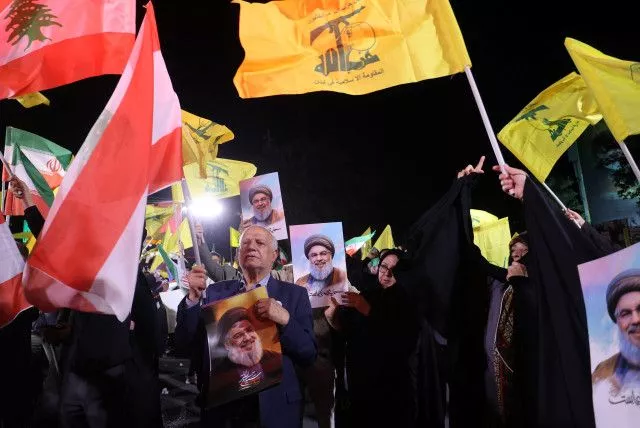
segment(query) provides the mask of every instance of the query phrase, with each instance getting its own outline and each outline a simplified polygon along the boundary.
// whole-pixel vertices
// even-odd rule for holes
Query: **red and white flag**
[[[131,51],[135,35],[135,0],[0,0],[0,99],[18,96],[71,83],[89,77],[106,74],[121,74]]]
[[[160,50],[153,8],[148,2],[147,11],[127,65],[113,95],[76,156],[63,180],[45,223],[42,233],[28,261],[23,280],[28,300],[44,311],[65,307],[87,312],[114,314],[123,321],[131,309],[137,275],[147,195],[180,180],[182,176],[181,115],[178,97],[174,91]]]
[[[11,322],[22,311],[32,306],[25,298],[22,286],[22,274],[24,266],[24,260],[19,252],[14,239],[5,220],[4,215],[0,214],[0,328]]]

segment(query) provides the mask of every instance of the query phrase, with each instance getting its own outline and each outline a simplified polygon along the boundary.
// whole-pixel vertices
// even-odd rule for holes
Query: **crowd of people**
[[[328,307],[311,308],[306,287],[314,285],[312,276],[294,282],[291,270],[272,270],[279,253],[277,239],[259,222],[243,224],[238,253],[239,269],[223,263],[219,254],[211,253],[204,242],[202,227],[197,230],[196,245],[204,265],[192,265],[185,279],[186,295],[178,307],[172,352],[191,361],[191,378],[196,380],[203,427],[302,427],[305,397],[310,398],[319,427],[500,427],[549,426],[531,420],[531,385],[537,375],[531,360],[544,353],[535,341],[539,302],[530,285],[530,247],[537,237],[532,231],[520,231],[509,244],[510,257],[507,269],[489,264],[474,245],[459,237],[457,271],[465,279],[450,288],[437,279],[437,270],[453,262],[450,257],[441,262],[432,255],[445,249],[432,248],[439,241],[425,232],[434,218],[432,209],[412,228],[412,238],[398,248],[372,249],[365,258],[347,257],[348,291],[332,295]],[[29,308],[0,331],[0,377],[5,387],[0,388],[0,428],[33,426],[90,427],[162,427],[158,373],[159,359],[167,350],[166,316],[159,309],[158,292],[164,289],[141,262],[131,313],[123,323],[114,316],[60,309],[52,314]],[[202,305],[259,288],[266,287],[268,297],[255,303],[252,317],[240,309],[221,321],[220,336],[232,362],[241,368],[226,380],[235,385],[252,375],[270,376],[273,354],[259,346],[250,318],[275,323],[282,351],[281,381],[269,388],[210,408],[207,395],[221,392],[210,385],[211,358],[201,311]],[[506,166],[495,168],[503,191],[516,199],[527,198],[533,184],[524,171]],[[433,209],[456,205],[465,194],[466,183],[483,173],[483,159],[475,166],[470,165],[459,172],[451,190]],[[14,177],[10,189],[24,204],[26,221],[36,237],[45,224],[24,183]],[[336,248],[319,235],[305,243],[305,256],[320,271],[330,266]],[[583,235],[603,254],[617,250],[575,212],[568,210],[564,217],[568,227],[577,222]],[[634,307],[620,315],[632,328],[640,328],[640,312]],[[44,385],[52,381],[59,396],[46,396]],[[612,319],[618,317],[617,298],[611,307]],[[346,274],[340,271],[332,271],[328,278]],[[471,280],[471,272],[479,273],[479,281]],[[453,305],[451,295],[465,304]],[[596,376],[606,377],[604,368]]]

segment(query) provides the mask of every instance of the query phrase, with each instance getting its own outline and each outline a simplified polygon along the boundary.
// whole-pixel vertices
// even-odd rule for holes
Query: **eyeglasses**
[[[393,275],[393,267],[389,267],[389,266],[384,264],[380,264],[378,269],[379,269],[380,272],[384,273],[388,272],[392,277]]]

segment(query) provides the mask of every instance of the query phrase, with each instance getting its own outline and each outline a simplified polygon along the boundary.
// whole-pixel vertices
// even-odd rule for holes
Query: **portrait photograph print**
[[[339,294],[348,290],[343,232],[341,222],[330,223],[299,225],[290,226],[290,238],[293,262],[294,283],[307,288],[312,308],[329,306],[331,295]]]
[[[612,254],[578,266],[587,314],[591,362],[594,412],[598,428],[612,427],[621,428],[640,426],[640,243]]]
[[[274,235],[277,240],[283,240],[288,239],[286,223],[278,173],[276,172],[253,177],[240,182],[240,193],[242,212],[242,217],[241,230],[252,225],[257,225],[265,227]]]
[[[266,287],[258,287],[253,290],[225,299],[217,301],[203,307],[203,315],[207,333],[210,364],[210,372],[208,385],[207,408],[215,407],[258,392],[280,383],[282,379],[282,352],[276,325],[271,321],[260,321],[255,317],[254,305],[258,300],[268,298]]]

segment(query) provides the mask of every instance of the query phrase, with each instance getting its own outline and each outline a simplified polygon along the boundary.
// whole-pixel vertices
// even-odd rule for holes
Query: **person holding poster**
[[[307,367],[314,363],[317,353],[313,332],[311,307],[305,290],[294,284],[283,282],[271,277],[271,268],[278,254],[276,238],[266,228],[253,225],[244,230],[240,238],[238,257],[243,275],[243,279],[218,282],[207,287],[205,269],[195,265],[188,276],[189,292],[178,308],[176,332],[176,345],[196,357],[200,356],[198,378],[200,394],[199,402],[203,409],[201,415],[203,427],[238,427],[255,426],[297,428],[301,426],[302,396],[294,366]],[[274,322],[279,335],[282,352],[282,382],[257,394],[248,395],[215,407],[208,407],[204,404],[210,401],[208,395],[213,393],[207,384],[209,380],[211,354],[204,324],[201,306],[222,300],[264,286],[269,297],[258,300],[255,304],[253,311],[257,320]],[[230,328],[242,329],[241,336],[251,336],[249,327],[239,315],[228,321],[235,321]],[[270,361],[265,361],[264,352],[259,364],[264,361],[263,371],[269,371]],[[240,347],[248,351],[254,347],[240,340]],[[236,341],[231,335],[229,343],[230,348]],[[206,297],[202,296],[206,288]]]
[[[256,393],[279,383],[282,379],[282,356],[278,333],[275,323],[269,320],[265,322],[257,319],[256,314],[257,308],[255,304],[259,300],[268,298],[265,287],[258,287],[251,291],[212,303],[203,309],[208,339],[211,368],[207,401],[208,406],[213,407]]]

